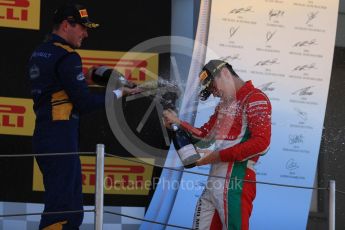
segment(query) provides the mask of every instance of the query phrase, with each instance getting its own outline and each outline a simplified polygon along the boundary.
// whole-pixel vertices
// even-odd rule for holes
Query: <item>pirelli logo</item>
[[[81,18],[88,17],[88,14],[86,9],[81,9],[83,10],[79,10],[79,15],[80,13]]]
[[[104,194],[109,194],[141,195],[148,195],[152,182],[152,176],[154,159],[145,159],[145,162],[150,162],[150,165],[138,163],[121,159],[110,157],[105,157],[104,176]],[[87,157],[81,156],[82,172],[83,193],[91,194],[95,192],[96,177],[95,173],[96,169],[95,161],[95,157]],[[33,190],[36,191],[44,191],[43,180],[36,161],[34,161],[34,167]],[[128,158],[129,160],[133,160],[133,158]]]
[[[141,83],[147,80],[157,80],[158,76],[158,54],[154,53],[123,52],[109,51],[80,50],[77,50],[81,57],[82,57],[83,69],[84,74],[86,74],[88,69],[93,66],[99,66],[103,65],[113,67],[123,74],[128,79],[132,81],[137,83]]]
[[[201,72],[199,76],[199,81],[201,82],[207,78],[208,76],[207,71],[205,70]]]
[[[33,100],[29,99],[12,98],[0,97],[0,134],[2,134],[32,136],[34,128],[35,120],[35,116],[32,108],[33,106]]]
[[[40,0],[0,0],[0,26],[3,27],[20,28],[27,29],[31,29],[40,30]]]

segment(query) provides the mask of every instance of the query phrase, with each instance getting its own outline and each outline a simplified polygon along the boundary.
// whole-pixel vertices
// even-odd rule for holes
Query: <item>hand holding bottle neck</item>
[[[176,112],[170,109],[168,109],[163,111],[163,117],[166,123],[167,122],[169,124],[173,124],[180,125],[181,121],[177,116]]]

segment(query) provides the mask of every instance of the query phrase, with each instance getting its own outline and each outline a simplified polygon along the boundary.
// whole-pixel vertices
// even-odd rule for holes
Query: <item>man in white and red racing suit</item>
[[[256,194],[256,175],[253,167],[261,155],[266,153],[270,145],[271,129],[271,105],[269,100],[263,92],[253,86],[251,81],[243,82],[228,63],[217,60],[211,60],[204,68],[200,76],[202,85],[207,78],[211,78],[206,87],[213,95],[222,98],[208,122],[198,129],[185,122],[180,120],[170,111],[164,111],[164,117],[167,122],[176,123],[196,137],[215,140],[215,151],[204,150],[205,156],[198,161],[196,165],[212,164],[207,184],[197,204],[194,219],[193,228],[198,229],[249,229],[249,219],[253,207],[252,203]]]

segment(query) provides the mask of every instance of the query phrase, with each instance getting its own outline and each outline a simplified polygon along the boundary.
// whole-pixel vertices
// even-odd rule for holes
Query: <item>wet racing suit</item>
[[[271,106],[269,100],[265,94],[258,89],[254,88],[250,80],[236,92],[236,100],[230,104],[225,105],[221,102],[216,108],[215,113],[210,117],[209,121],[200,128],[196,129],[185,122],[181,122],[181,126],[190,131],[194,136],[211,138],[215,140],[215,147],[219,151],[221,162],[212,164],[209,178],[206,186],[197,204],[194,219],[193,227],[196,229],[226,229],[237,230],[249,228],[249,220],[252,210],[252,203],[256,194],[256,183],[241,181],[244,180],[256,181],[256,175],[253,167],[258,160],[260,156],[266,153],[270,145],[271,129]]]
[[[79,115],[97,109],[104,108],[105,104],[105,99],[104,94],[92,94],[90,93],[82,71],[82,63],[79,54],[59,36],[52,34],[51,38],[37,47],[32,54],[28,64],[28,74],[31,84],[31,92],[34,102],[34,111],[36,115],[36,120],[33,138],[33,152],[38,154],[51,153],[78,153],[79,125]],[[81,167],[79,155],[66,155],[58,156],[53,154],[49,156],[37,156],[36,160],[43,175],[43,179],[45,190],[44,201],[45,203],[44,212],[54,212],[78,210],[83,210],[81,171]],[[77,229],[82,222],[83,216],[83,212],[77,213],[46,215],[42,215],[40,225],[40,229],[50,226],[54,226],[58,225],[64,229]]]

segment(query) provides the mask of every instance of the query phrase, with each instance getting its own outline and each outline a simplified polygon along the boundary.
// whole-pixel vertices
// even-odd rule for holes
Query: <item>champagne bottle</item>
[[[113,68],[108,66],[98,66],[100,67],[93,68],[90,72],[91,77],[92,81],[99,85],[104,86],[106,86],[110,78],[114,78],[118,80],[122,86],[129,87],[127,88],[132,88],[136,87],[136,84],[127,80],[124,75],[119,72]]]
[[[187,133],[187,132],[182,129],[175,126],[174,125],[173,137],[172,137],[175,148],[185,168],[191,168],[196,166],[196,161],[200,159],[201,158],[199,154],[196,150],[194,146],[191,141],[191,139]],[[177,127],[177,130],[175,130],[176,128]]]

